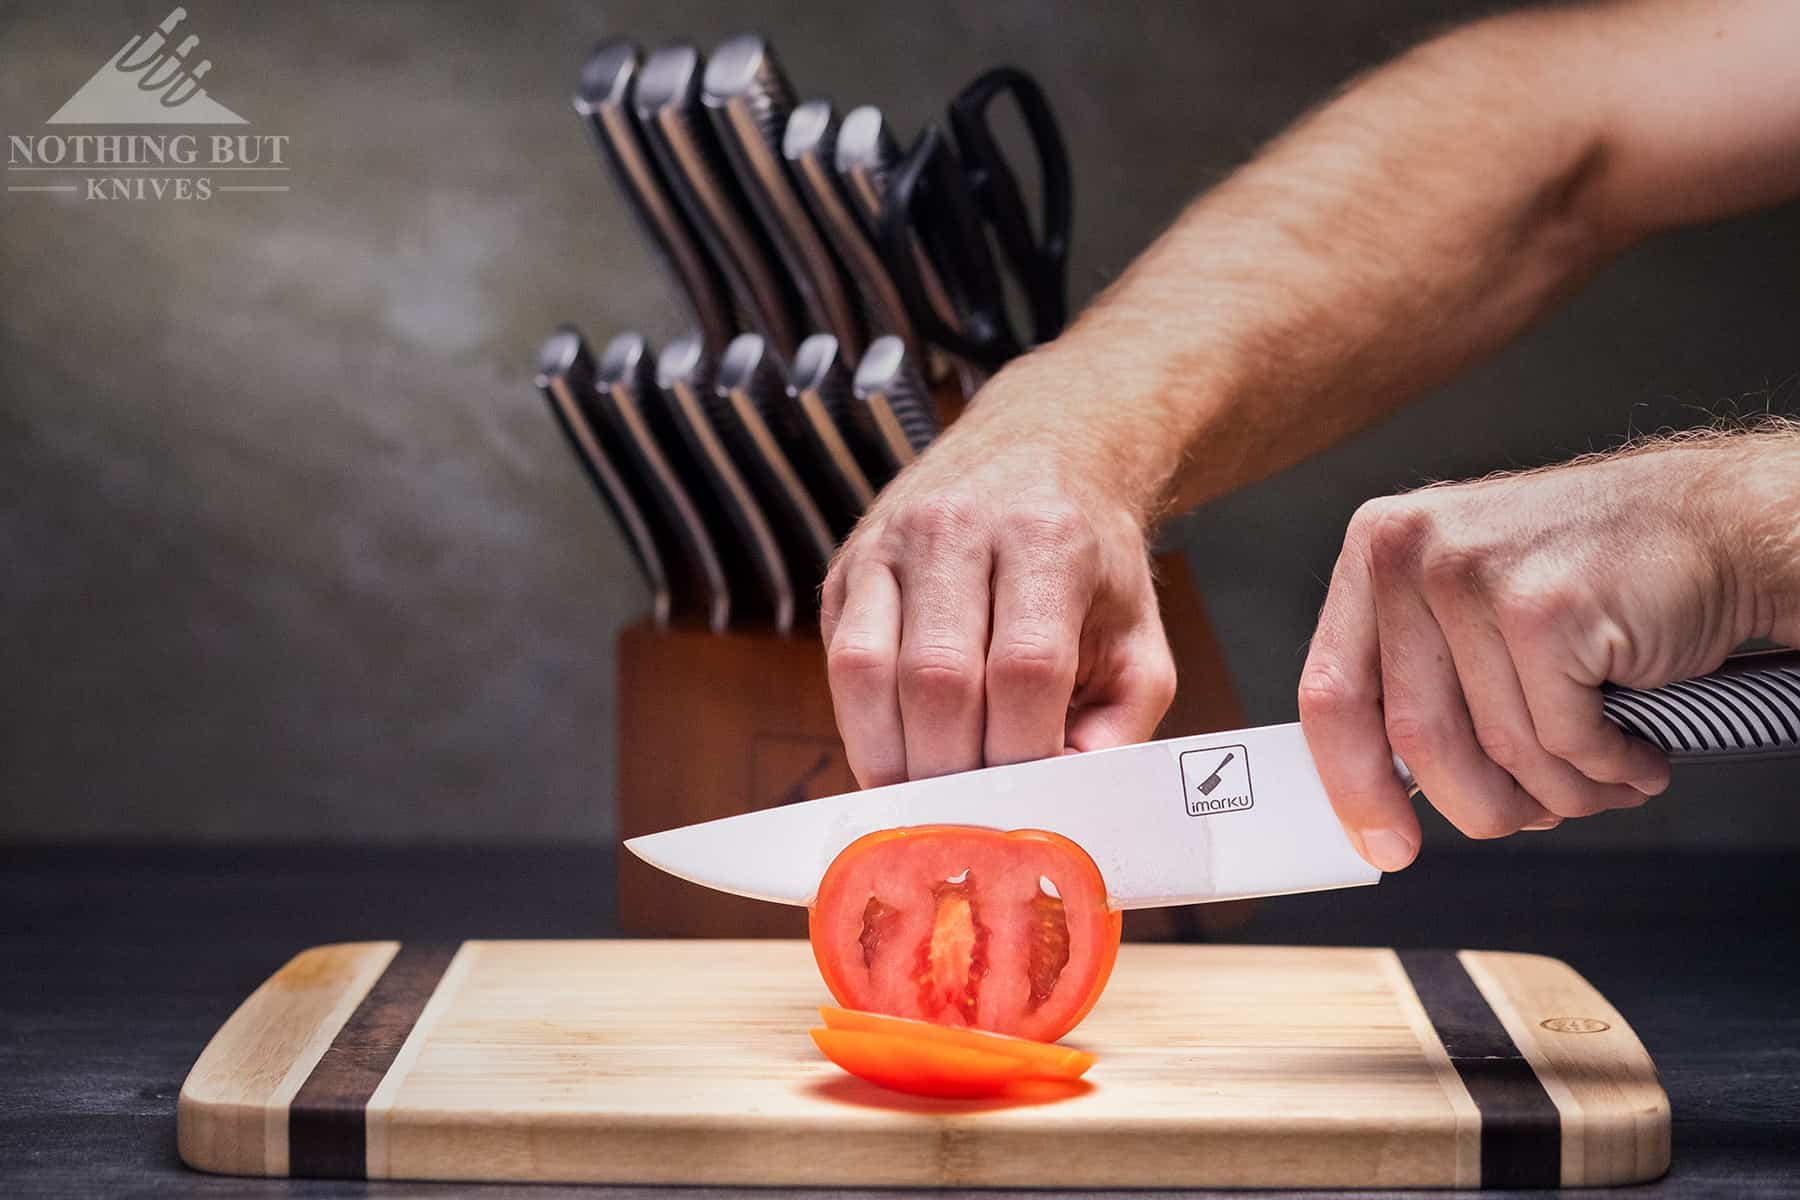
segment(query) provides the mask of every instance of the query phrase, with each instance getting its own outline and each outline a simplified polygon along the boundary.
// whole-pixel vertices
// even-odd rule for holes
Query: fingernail
[[[1555,828],[1561,824],[1563,819],[1559,817],[1549,817],[1520,827],[1526,831],[1546,831]]]
[[[1662,776],[1640,781],[1634,781],[1630,786],[1647,798],[1661,794],[1670,785],[1668,776]]]
[[[1397,871],[1407,866],[1415,857],[1416,847],[1402,834],[1390,829],[1370,829],[1362,832],[1360,839],[1364,857],[1383,872]]]

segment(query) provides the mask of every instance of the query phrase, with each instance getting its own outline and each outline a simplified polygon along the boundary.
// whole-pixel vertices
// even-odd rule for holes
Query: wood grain
[[[1561,1182],[1566,1186],[1606,1185],[1657,1177],[1667,1170],[1670,1159],[1670,1106],[1650,1059],[1623,1016],[1566,963],[1545,956],[1464,951],[1460,958],[1545,1086],[1561,1115],[1562,1141]]]
[[[302,952],[257,989],[216,1034],[182,1086],[178,1103],[178,1142],[182,1160],[201,1169],[227,1174],[288,1175],[287,1120],[290,1103],[349,1017],[400,948],[398,942],[322,945]]]
[[[1444,1047],[1392,950],[1128,945],[1105,999],[1070,1041],[1100,1055],[1086,1092],[1050,1103],[912,1101],[849,1078],[819,1058],[805,1033],[825,995],[804,943],[787,941],[466,942],[375,1094],[367,1137],[369,1177],[814,1186],[1303,1187],[1468,1186],[1485,1131],[1445,1066]],[[1667,1109],[1646,1054],[1612,1007],[1562,963],[1522,955],[1465,953],[1460,959],[1556,1102],[1575,1144],[1562,1155],[1564,1182],[1621,1182],[1652,1177],[1666,1166]],[[285,1122],[241,1120],[215,1103],[221,1093],[279,1102],[268,1078],[289,1075],[350,992],[368,987],[353,971],[339,971],[336,997],[300,996],[288,1008],[265,984],[212,1042],[183,1092],[183,1158],[207,1169],[279,1175],[280,1147],[243,1145],[245,1128],[283,1139]],[[1547,1042],[1527,1029],[1564,1017],[1607,1023],[1608,1030]],[[394,953],[387,942],[367,949],[372,960]]]

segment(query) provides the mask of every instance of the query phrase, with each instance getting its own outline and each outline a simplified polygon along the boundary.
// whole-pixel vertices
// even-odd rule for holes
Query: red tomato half
[[[1047,1042],[1062,1037],[1092,1009],[1110,975],[1119,945],[1122,915],[1109,907],[1104,881],[1090,857],[1067,837],[1036,830],[1002,831],[964,826],[926,826],[874,832],[853,842],[830,864],[810,912],[810,940],[824,981],[845,1008],[992,1031]]]

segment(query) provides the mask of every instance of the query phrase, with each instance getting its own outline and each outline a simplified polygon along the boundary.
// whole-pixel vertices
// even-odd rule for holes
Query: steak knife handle
[[[1736,655],[1710,674],[1649,689],[1604,686],[1602,704],[1604,715],[1629,735],[1654,744],[1677,763],[1771,759],[1800,755],[1800,650],[1784,649]],[[1422,791],[1403,762],[1395,756],[1395,770],[1411,797]]]

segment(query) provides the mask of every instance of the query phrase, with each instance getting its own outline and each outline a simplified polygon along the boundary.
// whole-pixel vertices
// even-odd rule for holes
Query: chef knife
[[[795,355],[785,397],[783,424],[795,448],[794,458],[837,538],[846,536],[873,500],[874,488],[864,470],[865,460],[879,461],[879,449],[871,443],[865,446],[863,436],[853,425],[851,413],[853,377],[837,339],[829,333],[817,333],[804,341]]]
[[[655,435],[647,413],[657,393],[654,355],[642,335],[627,332],[612,339],[599,359],[596,390],[590,398],[596,426],[607,429],[624,448],[626,479],[652,523],[668,569],[678,610],[687,599],[713,632],[723,631],[730,619],[730,593],[721,560],[704,520]]]
[[[871,341],[853,377],[851,419],[862,431],[866,441],[880,447],[884,465],[870,468],[872,481],[879,487],[922,452],[941,430],[927,385],[907,344],[896,336],[884,336]]]
[[[793,86],[766,39],[752,32],[732,38],[713,50],[705,69],[702,96],[728,160],[794,284],[810,327],[834,334],[852,357],[860,353],[864,336],[843,275],[794,186],[782,154],[781,141],[796,100]]]
[[[721,437],[709,411],[713,406],[714,365],[697,335],[689,333],[665,346],[656,367],[659,403],[652,417],[666,452],[683,455],[682,473],[706,518],[734,598],[734,615],[743,623],[766,617],[781,634],[791,632],[796,610],[795,590],[778,540],[764,512]]]
[[[626,483],[617,463],[623,447],[603,437],[584,413],[581,398],[592,393],[596,384],[596,365],[580,332],[565,325],[551,334],[542,345],[535,382],[578,462],[620,528],[651,592],[653,621],[660,627],[668,625],[673,597],[664,560],[643,509]]]
[[[641,66],[640,48],[628,40],[613,39],[598,43],[585,65],[573,103],[577,112],[584,117],[599,153],[694,320],[711,352],[718,354],[736,331],[726,282],[669,189],[631,112],[632,90]]]
[[[840,123],[829,100],[812,100],[796,106],[789,118],[783,140],[783,152],[798,190],[847,273],[862,321],[871,335],[892,335],[905,339],[915,357],[921,352],[912,320],[887,267],[853,208],[836,171],[835,158]]]
[[[744,334],[734,339],[721,359],[707,412],[767,516],[784,551],[797,600],[814,600],[836,545],[830,527],[796,468],[781,434],[779,409],[786,401],[786,370],[760,334]]]
[[[1114,906],[1129,909],[1311,891],[1375,883],[1381,874],[1357,856],[1331,808],[1298,723],[1173,739],[983,769],[782,806],[635,838],[624,843],[640,858],[678,877],[733,894],[789,904],[808,904],[831,860],[855,838],[880,829],[935,823],[1047,829],[1082,844],[1103,871]],[[1607,689],[1604,713],[1628,733],[1656,743],[1678,763],[1800,754],[1800,651],[1737,657],[1712,675],[1655,689]],[[1233,755],[1210,794],[1200,791],[1227,752]]]
[[[751,213],[706,117],[700,95],[702,68],[700,54],[686,43],[662,47],[649,56],[639,74],[634,93],[634,108],[652,151],[681,204],[722,268],[745,326],[761,331],[782,353],[791,353],[798,343],[795,303],[761,228]]]

